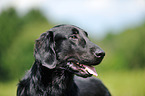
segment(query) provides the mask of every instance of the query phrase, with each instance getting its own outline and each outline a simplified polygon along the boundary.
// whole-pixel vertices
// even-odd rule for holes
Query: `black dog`
[[[88,39],[88,34],[83,30],[75,26],[69,25],[59,25],[54,27],[47,32],[42,34],[38,40],[36,40],[34,56],[35,56],[35,63],[25,76],[20,82],[18,86],[17,92],[17,96],[110,96],[110,94],[106,87],[105,87],[101,81],[93,77],[90,76],[94,75],[98,76],[93,66],[99,64],[102,60],[105,54],[103,50],[93,43]],[[78,76],[73,76],[76,75]],[[82,77],[77,77],[80,76]],[[86,78],[81,78],[84,77]]]

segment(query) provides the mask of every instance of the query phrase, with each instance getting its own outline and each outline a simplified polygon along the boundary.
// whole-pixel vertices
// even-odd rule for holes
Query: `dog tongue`
[[[86,70],[91,74],[95,75],[93,76],[98,76],[98,75],[94,67],[90,66],[84,65],[85,69]]]

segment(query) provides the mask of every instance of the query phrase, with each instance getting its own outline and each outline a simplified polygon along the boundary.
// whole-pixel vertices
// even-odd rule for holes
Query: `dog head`
[[[92,74],[96,76],[97,76],[97,74],[94,67],[92,66],[96,65],[100,64],[100,63],[105,55],[105,53],[100,47],[93,43],[88,39],[88,33],[83,30],[75,26],[71,25],[59,25],[54,27],[48,31],[42,34],[39,39],[36,40],[35,49],[35,53],[34,55],[36,60],[38,60],[42,65],[50,69],[54,69],[59,68],[63,70],[67,70],[73,73],[74,74],[84,77],[92,76]]]

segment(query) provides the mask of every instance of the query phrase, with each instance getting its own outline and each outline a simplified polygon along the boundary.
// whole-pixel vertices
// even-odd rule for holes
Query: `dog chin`
[[[77,74],[77,76],[85,78],[90,77],[93,75],[91,74],[87,73],[89,74],[83,73],[77,72],[79,73],[75,73],[76,76]]]

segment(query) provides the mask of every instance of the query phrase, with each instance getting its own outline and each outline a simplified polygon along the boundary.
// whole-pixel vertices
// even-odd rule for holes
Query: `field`
[[[108,88],[111,92],[112,96],[145,96],[145,69],[144,71],[142,70],[143,71],[137,70],[133,71],[128,71],[114,72],[100,73],[101,76],[100,77],[101,81],[102,79],[103,81],[107,86]]]
[[[111,92],[112,96],[145,96],[145,70],[135,70],[131,71],[117,71],[105,72],[101,73],[103,72],[98,72],[99,76],[97,77],[100,78],[102,80]],[[10,82],[7,83],[4,83],[0,82],[0,96],[16,96],[16,88],[18,80]]]

